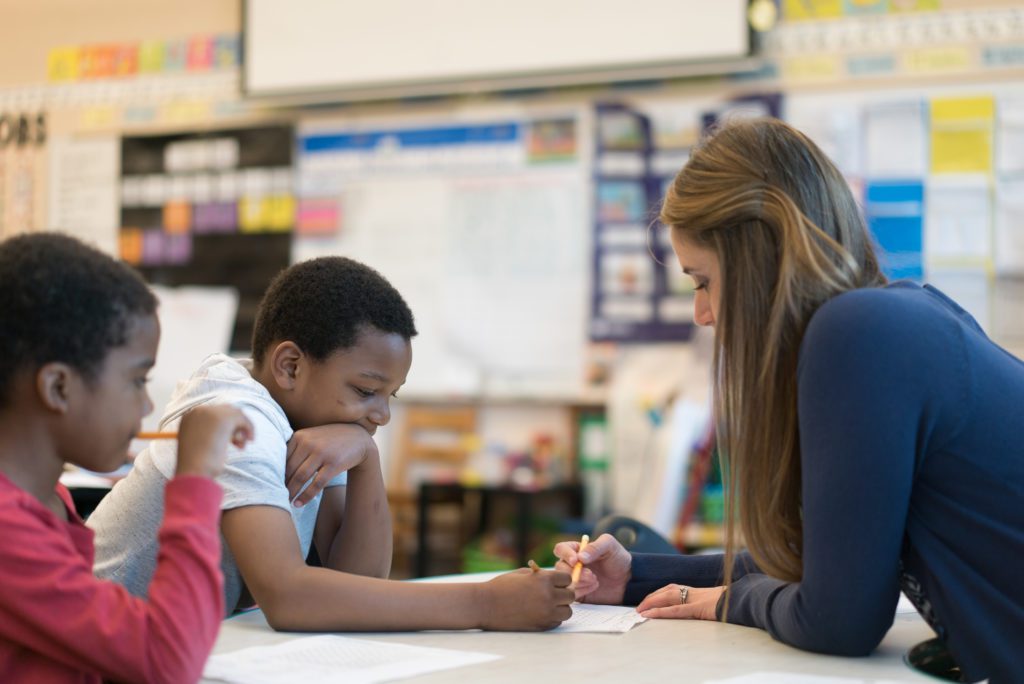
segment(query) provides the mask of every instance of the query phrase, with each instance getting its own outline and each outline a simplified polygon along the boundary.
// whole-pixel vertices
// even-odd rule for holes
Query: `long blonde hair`
[[[668,189],[659,220],[692,243],[715,252],[720,262],[719,305],[715,324],[714,401],[720,452],[726,477],[726,549],[723,583],[729,584],[738,543],[736,522],[755,563],[763,572],[791,582],[802,578],[801,480],[796,377],[799,346],[810,318],[825,301],[845,291],[884,283],[866,228],[845,179],[811,140],[785,123],[771,118],[727,122],[701,143]]]

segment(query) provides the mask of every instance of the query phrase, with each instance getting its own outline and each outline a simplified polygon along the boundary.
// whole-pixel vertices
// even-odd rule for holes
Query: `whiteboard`
[[[632,78],[647,78],[731,70],[750,53],[750,36],[746,18],[747,0],[566,0],[519,0],[509,3],[486,0],[341,0],[247,0],[244,7],[244,88],[247,95],[266,96],[322,92],[340,100],[552,85]]]
[[[419,121],[392,128],[363,128],[350,122],[301,124],[297,164],[300,205],[308,198],[337,202],[339,221],[337,231],[326,235],[297,235],[293,247],[294,262],[333,253],[358,259],[382,273],[403,294],[414,314],[419,335],[413,341],[413,366],[401,393],[404,398],[466,397],[575,399],[583,394],[591,240],[588,187],[589,167],[577,142],[577,154],[559,161],[529,161],[529,120],[497,118],[459,124]]]

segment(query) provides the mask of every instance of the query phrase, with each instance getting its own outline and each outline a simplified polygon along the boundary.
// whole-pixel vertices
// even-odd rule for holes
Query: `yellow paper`
[[[238,219],[240,231],[249,233],[256,232],[262,232],[269,229],[272,216],[271,199],[263,197],[243,197],[238,204]]]
[[[942,124],[951,123],[982,122],[987,126],[991,127],[995,111],[995,102],[994,97],[989,96],[960,98],[945,98],[932,100],[931,111],[933,122]]]
[[[843,15],[843,0],[785,0],[784,11],[784,19],[789,20],[801,20],[839,17]]]
[[[165,45],[163,41],[146,41],[139,44],[138,71],[141,73],[157,73],[163,70],[165,51]]]
[[[75,47],[60,47],[51,50],[48,55],[47,69],[49,82],[57,82],[74,81],[78,79],[80,74],[79,59],[79,49]]]
[[[995,105],[994,98],[990,97],[946,98],[933,100],[931,104],[931,173],[987,173],[992,171],[992,142]]]
[[[161,107],[158,115],[161,122],[171,124],[190,124],[206,122],[210,119],[212,110],[210,102],[199,100],[175,100]]]
[[[968,47],[947,47],[945,48],[927,48],[915,50],[907,53],[903,56],[904,71],[916,73],[955,72],[968,70],[973,66],[974,55]]]
[[[268,202],[267,228],[272,231],[289,231],[293,229],[295,222],[295,217],[296,205],[294,197],[290,195],[282,195],[270,198]]]
[[[932,11],[940,9],[940,0],[891,0],[890,7],[890,12],[894,13],[905,12]]]
[[[823,54],[801,57],[788,58],[783,62],[782,71],[784,78],[791,81],[806,81],[835,80],[839,78],[841,73],[841,66],[839,58],[834,55]]]
[[[79,128],[86,130],[106,130],[114,127],[118,120],[119,110],[112,106],[106,105],[85,108],[81,113],[79,119]]]

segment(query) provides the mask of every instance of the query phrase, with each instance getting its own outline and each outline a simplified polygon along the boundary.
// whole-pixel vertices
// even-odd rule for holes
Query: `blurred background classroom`
[[[152,429],[174,385],[212,351],[247,355],[255,307],[271,276],[292,262],[324,254],[350,255],[381,271],[407,297],[418,322],[413,368],[388,426],[377,433],[395,517],[395,577],[516,568],[530,558],[549,564],[552,541],[589,532],[609,513],[637,521],[635,545],[701,550],[721,543],[722,487],[709,425],[711,333],[692,324],[692,286],[673,263],[665,230],[655,223],[660,196],[702,132],[723,116],[778,115],[809,134],[839,166],[859,198],[890,277],[932,282],[963,304],[994,339],[1018,356],[1024,345],[1024,3],[992,0],[521,0],[517,3],[393,0],[367,2],[316,0],[2,0],[0,32],[0,235],[58,229],[84,238],[139,268],[160,295],[163,338],[151,388],[157,408],[145,426]],[[106,486],[80,473],[81,492]]]

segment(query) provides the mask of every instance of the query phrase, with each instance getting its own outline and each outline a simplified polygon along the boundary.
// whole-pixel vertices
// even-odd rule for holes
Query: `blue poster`
[[[867,183],[865,191],[865,217],[879,249],[879,256],[884,273],[892,280],[905,279],[921,281],[924,275],[923,260],[923,222],[924,186],[921,181],[878,181]]]

